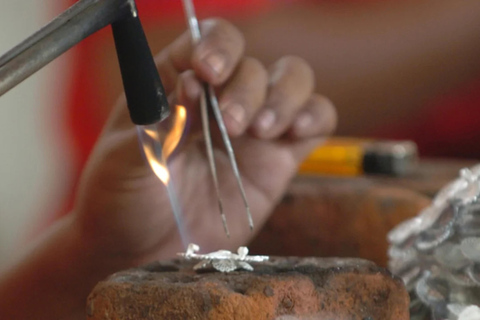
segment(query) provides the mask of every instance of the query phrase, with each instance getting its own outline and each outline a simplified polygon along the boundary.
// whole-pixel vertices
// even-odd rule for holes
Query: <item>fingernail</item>
[[[268,131],[274,124],[276,120],[276,115],[274,111],[269,109],[262,111],[258,117],[255,123],[255,126],[261,131]]]
[[[224,55],[221,54],[217,52],[207,54],[203,59],[201,59],[213,72],[217,76],[221,74],[225,68],[226,62]]]
[[[245,109],[241,104],[237,103],[230,103],[225,107],[224,112],[227,114],[239,125],[242,125],[244,121],[245,117]]]
[[[295,132],[299,133],[303,133],[309,129],[313,122],[313,120],[312,115],[308,112],[302,112],[302,113],[298,115],[293,125]]]

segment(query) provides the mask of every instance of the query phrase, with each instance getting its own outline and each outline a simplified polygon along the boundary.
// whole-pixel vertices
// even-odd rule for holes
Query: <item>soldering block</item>
[[[181,259],[155,263],[140,268],[119,272],[97,284],[87,300],[87,320],[194,319],[210,319],[261,320],[265,319],[378,320],[398,320],[409,319],[409,297],[401,281],[373,263],[362,259],[273,257],[268,262],[252,263],[254,271],[237,271],[229,273],[222,273],[212,270],[193,271],[196,261]]]

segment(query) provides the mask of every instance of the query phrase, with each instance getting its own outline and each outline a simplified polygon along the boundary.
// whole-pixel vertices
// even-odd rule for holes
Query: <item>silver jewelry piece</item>
[[[178,253],[178,255],[183,257],[188,260],[192,259],[201,261],[192,268],[195,270],[205,269],[211,267],[218,271],[226,273],[241,269],[249,271],[254,271],[253,267],[248,262],[263,262],[269,260],[269,256],[259,255],[251,256],[247,255],[249,251],[247,247],[242,246],[238,248],[237,253],[233,253],[227,250],[221,250],[205,254],[200,254],[196,253],[201,249],[198,245],[192,243],[189,244],[185,253]]]
[[[390,270],[403,279],[412,300],[410,307],[411,319],[427,319],[427,315],[431,313],[432,319],[465,320],[480,319],[480,272],[480,164],[474,167],[461,170],[458,178],[443,188],[432,201],[431,205],[418,214],[415,218],[405,221],[392,230],[387,237],[390,243],[389,255],[390,259],[389,264]]]

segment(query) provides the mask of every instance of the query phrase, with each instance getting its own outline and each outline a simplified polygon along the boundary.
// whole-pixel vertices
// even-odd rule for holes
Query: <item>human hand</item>
[[[280,198],[304,157],[336,126],[336,114],[331,104],[326,98],[313,93],[314,75],[307,63],[299,58],[285,56],[267,70],[258,60],[244,56],[244,39],[234,26],[223,20],[208,20],[201,23],[202,39],[194,48],[187,32],[160,53],[156,60],[160,74],[173,106],[175,102],[184,105],[192,121],[191,138],[170,160],[170,166],[182,207],[183,219],[190,238],[207,250],[236,248],[253,236],[248,227],[244,206],[222,145],[215,146],[216,159],[221,191],[231,235],[228,241],[222,228],[203,141],[196,138],[201,127],[198,123],[198,102],[201,91],[201,81],[206,81],[215,86],[227,129],[230,134],[257,231]],[[141,155],[135,128],[129,119],[125,101],[121,98],[94,150],[82,178],[74,210],[76,223],[80,226],[86,242],[104,257],[120,257],[133,264],[169,257],[183,249],[165,188],[146,163]]]

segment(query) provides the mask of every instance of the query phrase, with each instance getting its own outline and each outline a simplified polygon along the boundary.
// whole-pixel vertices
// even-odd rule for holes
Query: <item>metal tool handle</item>
[[[167,117],[169,113],[167,98],[139,18],[137,12],[135,0],[80,0],[53,21],[0,58],[0,96],[9,90],[72,47],[76,44],[97,31],[111,24],[113,31],[124,87],[131,118],[136,125],[147,125],[161,121]]]
[[[92,34],[114,22],[119,20],[132,13],[135,8],[134,0],[81,0],[40,30],[5,54],[0,59],[0,97],[21,82],[50,62],[81,41]]]

